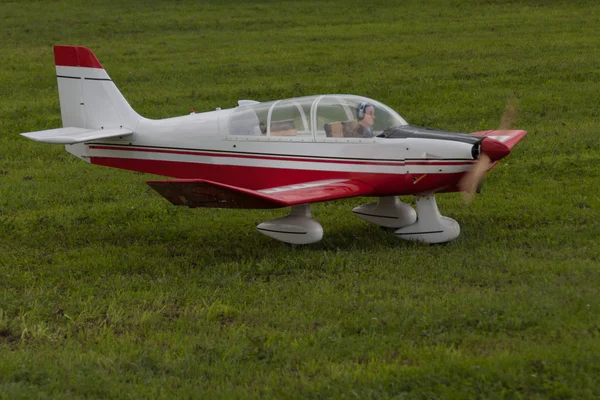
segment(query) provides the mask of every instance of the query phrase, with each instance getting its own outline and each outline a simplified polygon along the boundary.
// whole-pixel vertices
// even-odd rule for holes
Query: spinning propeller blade
[[[459,187],[462,192],[464,200],[468,205],[472,200],[475,192],[480,185],[484,175],[492,163],[506,156],[511,151],[508,147],[502,143],[491,138],[483,138],[479,146],[479,157],[471,170],[464,174],[459,183]],[[509,130],[516,120],[518,115],[518,110],[514,93],[507,101],[499,126],[497,130]]]
[[[500,124],[497,130],[507,130],[511,128],[518,118],[518,110],[516,98],[515,94],[512,94],[507,100],[503,114],[501,118]]]
[[[491,158],[484,153],[482,153],[479,157],[477,162],[474,164],[473,168],[462,177],[459,183],[459,188],[463,193],[463,197],[464,201],[468,204],[473,200],[474,194],[481,181],[491,162]]]

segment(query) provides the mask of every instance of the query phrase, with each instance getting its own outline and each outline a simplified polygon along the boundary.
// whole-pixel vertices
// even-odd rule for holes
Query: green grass
[[[50,2],[0,2],[0,74],[0,398],[557,398],[595,398],[600,395],[600,214],[600,43],[597,35],[600,6],[591,1],[491,1],[361,2],[264,1],[88,2],[63,0]],[[83,45],[91,48],[135,109],[146,117],[161,118],[234,105],[238,99],[266,100],[330,92],[366,95],[390,105],[413,124],[466,132],[497,127],[506,99],[515,92],[521,113],[517,126],[530,132],[486,179],[482,192],[468,208],[457,193],[437,196],[441,212],[461,222],[461,237],[447,245],[431,246],[405,242],[352,216],[349,210],[367,200],[353,199],[313,205],[313,215],[325,228],[324,240],[312,246],[291,247],[258,234],[256,224],[285,214],[287,210],[259,211],[174,208],[143,183],[151,176],[92,166],[71,157],[62,147],[29,142],[17,133],[61,126],[52,54],[53,44]]]

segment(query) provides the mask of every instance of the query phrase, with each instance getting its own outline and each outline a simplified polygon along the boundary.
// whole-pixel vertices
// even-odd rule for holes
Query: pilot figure
[[[372,127],[375,121],[375,110],[374,105],[364,102],[357,107],[357,115],[358,123],[354,131],[354,136],[357,137],[369,138],[373,136]]]

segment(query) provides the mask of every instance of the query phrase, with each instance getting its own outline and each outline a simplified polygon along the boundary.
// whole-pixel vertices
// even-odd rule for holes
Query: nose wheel
[[[442,243],[450,241],[458,237],[460,233],[460,226],[454,219],[440,215],[435,197],[431,195],[422,197],[416,198],[417,218],[416,223],[396,230],[395,235],[402,239],[409,240],[419,241],[427,243]]]

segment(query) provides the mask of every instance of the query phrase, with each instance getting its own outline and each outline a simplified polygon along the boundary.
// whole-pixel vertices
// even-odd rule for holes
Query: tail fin
[[[133,130],[141,117],[132,108],[117,88],[95,56],[88,48],[77,46],[54,46],[54,52],[63,127],[85,128],[94,130],[117,129],[128,129]]]

